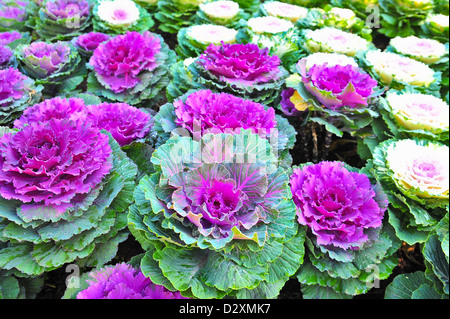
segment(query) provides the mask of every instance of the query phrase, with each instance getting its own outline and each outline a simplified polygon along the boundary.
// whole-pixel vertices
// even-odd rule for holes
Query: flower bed
[[[349,299],[353,298],[448,299],[449,129],[448,1],[383,0],[284,1],[260,0],[82,0],[0,0],[0,299],[231,299]]]

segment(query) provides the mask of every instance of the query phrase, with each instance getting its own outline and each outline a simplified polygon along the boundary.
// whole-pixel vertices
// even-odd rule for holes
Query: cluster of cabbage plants
[[[0,0],[0,299],[36,298],[50,274],[73,264],[83,271],[78,285],[67,284],[63,298],[92,299],[277,299],[288,281],[298,281],[304,299],[347,298],[369,293],[378,281],[393,277],[402,244],[418,247],[424,259],[424,271],[397,275],[385,290],[384,298],[448,298],[449,132],[449,50],[448,1],[436,0],[181,0]],[[313,128],[321,127],[328,140],[338,144],[351,139],[360,161],[352,166],[345,158],[331,157],[303,162],[297,158],[306,136],[311,130],[316,149],[322,147]],[[118,251],[127,238],[139,246],[139,252],[123,261]]]

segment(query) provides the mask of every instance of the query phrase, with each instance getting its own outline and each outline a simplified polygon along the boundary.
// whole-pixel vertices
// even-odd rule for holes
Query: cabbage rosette
[[[380,22],[381,26],[379,32],[391,38],[398,36],[406,36],[417,33],[420,29],[420,26],[426,18],[428,13],[432,13],[434,6],[434,0],[378,0],[381,16]]]
[[[121,263],[114,265],[109,265],[102,268],[94,270],[84,275],[80,278],[80,288],[67,288],[65,293],[62,299],[188,299],[181,296],[179,292],[173,292],[167,289],[163,286],[154,284],[149,278],[145,277],[141,270],[125,263]]]
[[[77,37],[73,38],[71,42],[76,49],[77,49],[81,56],[89,60],[92,56],[95,50],[100,44],[109,40],[111,36],[107,34],[98,32],[89,32],[80,35]]]
[[[215,93],[209,90],[200,90],[198,91],[190,91],[177,99],[172,103],[165,103],[155,117],[155,130],[158,135],[158,145],[163,143],[174,133],[184,136],[191,136],[197,141],[204,135],[208,133],[218,134],[222,133],[239,134],[241,129],[250,129],[256,134],[270,141],[275,155],[279,156],[279,161],[282,166],[288,168],[293,160],[288,151],[294,147],[296,131],[284,117],[275,114],[275,109],[261,104],[225,93]]]
[[[109,100],[127,103],[131,105],[136,105],[144,101],[148,101],[161,99],[162,97],[159,93],[169,82],[169,66],[175,62],[175,53],[171,51],[160,35],[148,32],[140,33],[134,31],[113,37],[97,46],[91,58],[88,67],[93,71],[89,73],[87,91]]]
[[[324,28],[313,30],[302,30],[302,35],[304,39],[303,46],[309,53],[321,52],[338,53],[354,56],[359,52],[368,50],[374,47],[371,42],[355,34],[331,27],[324,27]]]
[[[20,276],[36,276],[60,267],[66,263],[75,262],[80,266],[100,266],[111,260],[116,255],[118,244],[128,237],[125,212],[130,204],[135,185],[136,167],[127,157],[113,138],[105,131],[101,131],[82,121],[78,122],[65,119],[52,119],[44,122],[37,122],[26,126],[19,130],[5,134],[0,141],[0,212],[2,219],[0,223],[0,241],[6,243],[6,247],[0,249],[0,269],[8,270]]]
[[[62,40],[68,40],[82,33],[91,26],[91,12],[92,0],[84,0],[80,1],[76,0],[46,0],[41,4],[37,16],[31,17],[34,29],[40,38],[45,41]]]
[[[325,126],[327,130],[339,136],[343,136],[343,130],[355,134],[370,124],[373,119],[379,116],[375,108],[376,97],[381,93],[377,86],[377,82],[367,73],[355,65],[354,59],[336,54],[317,54],[302,59],[297,63],[296,67],[301,77],[301,81],[297,81],[297,85],[295,88],[304,102],[308,103],[308,109],[313,112],[318,111],[318,116],[313,116],[309,119]],[[298,103],[299,111],[305,111],[304,103]],[[330,65],[324,61],[330,60]]]
[[[43,88],[41,85],[36,85],[35,81],[20,72],[16,69],[11,67],[0,71],[0,125],[6,125],[11,124],[13,120],[19,116],[23,110],[27,108],[31,104],[37,103],[41,97],[41,92]]]
[[[217,45],[211,44],[202,55],[189,65],[188,70],[192,75],[193,84],[186,83],[187,79],[179,85],[185,86],[191,85],[191,88],[201,88],[221,91],[245,98],[251,99],[258,103],[262,103],[268,105],[279,98],[279,90],[284,83],[289,73],[281,66],[281,60],[276,56],[270,55],[268,49],[260,49],[256,44],[229,44]]]
[[[401,243],[393,236],[389,224],[383,222],[388,205],[388,200],[381,187],[366,174],[365,170],[358,170],[340,162],[321,162],[317,164],[307,163],[295,168],[290,181],[293,199],[297,209],[298,222],[308,227],[306,240],[307,254],[297,277],[302,285],[303,299],[337,298],[348,299],[368,291],[373,286],[373,280],[387,279],[397,264],[397,259],[394,255]],[[375,268],[377,270],[376,279],[372,273]]]
[[[27,45],[23,44],[18,46],[14,53],[19,63],[19,70],[26,75],[35,80],[35,83],[43,85],[45,93],[51,93],[69,91],[73,91],[85,79],[85,68],[77,51],[70,43],[66,42],[47,43],[45,42],[37,41]]]
[[[357,17],[356,13],[353,10],[346,8],[333,7],[327,4],[324,8],[312,8],[306,11],[308,13],[296,21],[296,26],[302,29],[307,29],[314,30],[329,27],[349,32],[357,35],[369,41],[372,41],[372,30],[366,26],[366,21]]]
[[[250,130],[241,130],[240,134],[205,134],[198,143],[189,137],[174,136],[154,152],[151,160],[157,172],[141,179],[135,191],[135,204],[131,207],[128,220],[130,230],[147,252],[141,263],[141,269],[152,281],[169,289],[179,290],[183,296],[201,298],[222,298],[226,296],[240,298],[275,298],[287,279],[296,272],[303,260],[304,248],[304,230],[295,223],[295,209],[288,184],[289,178],[284,169],[275,165],[277,161],[267,140],[259,137]]]
[[[26,6],[27,4],[26,2],[18,1],[3,1],[0,7],[0,31],[9,31],[14,30],[21,31],[25,31],[26,27],[25,23],[28,17]]]
[[[21,32],[14,30],[12,31],[8,31],[0,32],[0,46],[7,46],[13,50],[20,44],[29,44],[31,41],[31,37],[29,33],[27,32]]]
[[[195,58],[202,54],[210,44],[214,44],[219,45],[223,43],[235,43],[237,39],[236,38],[238,31],[234,29],[219,25],[207,24],[198,24],[200,25],[195,25],[185,28],[180,29],[177,35],[178,45],[174,48],[179,58],[185,59],[190,57]]]
[[[297,5],[290,4],[278,1],[266,1],[260,5],[260,16],[272,16],[288,20],[294,23],[298,20],[303,18],[308,14],[308,9],[301,6]]]
[[[449,139],[449,105],[441,99],[432,95],[419,93],[418,91],[410,90],[399,91],[393,90],[388,90],[385,97],[380,99],[380,112],[387,127],[386,131],[390,131],[393,136],[399,139],[403,138],[414,137],[422,138],[436,141],[444,143],[448,145]]]
[[[399,140],[391,139],[381,143],[373,150],[373,174],[380,183],[388,196],[390,204],[389,215],[389,222],[394,227],[399,238],[411,245],[417,242],[421,243],[425,241],[430,232],[444,216],[449,204],[449,147],[437,142],[420,139],[407,139]]]
[[[373,76],[380,84],[392,89],[401,90],[406,88],[415,89],[425,94],[436,92],[440,91],[441,76],[441,72],[435,71],[428,65],[424,63],[393,52],[374,50],[370,50],[365,52],[360,52],[357,56],[361,66]]]
[[[238,3],[234,1],[226,0],[212,0],[206,1],[200,4],[195,16],[194,23],[197,24],[209,24],[222,25],[231,28],[239,29],[242,25],[242,20],[247,20],[248,14],[244,12],[244,10],[240,8]]]
[[[132,0],[99,0],[93,8],[93,27],[94,31],[113,35],[126,33],[128,31],[133,31],[142,32],[147,31],[154,25],[154,21],[149,12]]]

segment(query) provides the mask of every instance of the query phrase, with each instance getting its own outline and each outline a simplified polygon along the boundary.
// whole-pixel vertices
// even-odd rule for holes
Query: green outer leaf
[[[444,285],[444,293],[449,294],[449,263],[443,251],[437,235],[432,234],[428,239],[424,246],[423,250],[423,254],[426,260],[430,263],[435,274]]]
[[[423,284],[429,282],[426,278],[423,272],[418,271],[413,273],[403,274],[396,276],[392,282],[387,287],[385,291],[385,299],[412,299],[413,293]]]
[[[159,262],[159,265],[164,275],[172,284],[176,289],[182,292],[189,288],[194,296],[204,299],[219,298],[223,297],[225,293],[214,288],[207,286],[202,279],[202,273],[204,265],[206,264],[209,257],[209,251],[197,249],[177,250],[167,247],[160,251],[156,251],[153,255],[153,258]]]

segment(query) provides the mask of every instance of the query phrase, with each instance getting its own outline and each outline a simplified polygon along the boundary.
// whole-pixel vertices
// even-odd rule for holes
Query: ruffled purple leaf
[[[303,83],[308,91],[313,95],[327,108],[334,110],[344,107],[357,108],[367,106],[369,100],[373,94],[378,82],[372,78],[362,70],[351,65],[340,65],[330,66],[326,63],[319,65],[314,65],[307,71],[305,66],[306,60],[297,63],[297,69],[302,77]]]
[[[74,42],[76,47],[80,48],[85,51],[87,52],[91,52],[93,53],[101,43],[105,42],[111,38],[111,36],[103,33],[95,32],[91,32],[80,35]]]
[[[240,133],[240,128],[247,129],[251,129],[256,133],[262,132],[269,135],[270,130],[276,127],[275,112],[273,108],[265,109],[263,105],[225,93],[214,93],[209,90],[202,90],[190,94],[184,102],[181,99],[174,101],[175,113],[177,117],[176,124],[187,129],[194,134],[199,133],[203,134],[208,132],[219,133]]]
[[[172,292],[168,290],[163,286],[154,284],[150,279],[144,276],[142,272],[124,263],[113,266],[107,266],[97,271],[93,271],[88,275],[93,279],[87,280],[89,287],[81,291],[77,295],[77,299],[189,299],[184,297],[178,292]]]
[[[279,71],[280,59],[276,56],[269,56],[269,49],[260,49],[256,44],[227,44],[217,45],[211,44],[199,58],[197,62],[204,69],[209,71],[221,81],[232,83],[238,83],[250,86],[255,83],[265,83],[277,79]]]
[[[120,93],[132,88],[142,82],[139,77],[143,71],[151,71],[158,67],[156,56],[161,51],[161,43],[158,37],[153,36],[147,31],[141,34],[137,32],[128,32],[123,35],[119,35],[114,37],[108,41],[100,44],[95,51],[89,62],[93,68],[100,83],[116,93]]]
[[[51,220],[58,220],[63,212],[72,207],[99,184],[112,167],[111,158],[111,150],[108,137],[97,129],[80,122],[53,119],[47,122],[39,122],[26,126],[16,133],[9,133],[0,138],[0,195],[6,199],[14,199],[22,202],[22,218],[27,220],[40,219],[49,211],[55,214],[47,217]]]
[[[75,121],[81,119],[84,121],[86,117],[85,112],[86,107],[84,101],[79,98],[72,98],[66,99],[58,97],[45,100],[42,102],[26,109],[23,113],[21,117],[14,122],[14,127],[19,128],[39,122],[45,122],[54,119],[69,119]]]
[[[291,181],[291,186],[294,202],[297,207],[297,214],[299,223],[310,227],[317,240],[317,244],[327,247],[336,247],[346,250],[358,249],[369,240],[369,231],[378,228],[382,225],[382,220],[387,207],[387,196],[377,187],[373,187],[365,174],[348,171],[341,162],[322,162],[317,164],[295,169]]]
[[[134,141],[145,137],[151,129],[153,125],[152,117],[147,113],[125,103],[102,103],[98,105],[89,105],[86,109],[86,121],[90,123],[94,126],[100,129],[104,129],[110,133],[114,139],[118,142],[121,147],[129,144]]]

